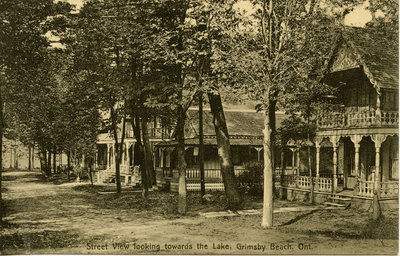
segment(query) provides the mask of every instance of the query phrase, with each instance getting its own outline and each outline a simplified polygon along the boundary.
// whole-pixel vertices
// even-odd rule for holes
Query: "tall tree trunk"
[[[32,165],[32,169],[35,169],[35,153],[34,146],[32,146],[32,160],[31,161]]]
[[[50,176],[49,167],[47,157],[47,151],[43,149],[40,149],[39,152],[39,157],[41,168],[42,173],[46,176]]]
[[[121,194],[121,186],[120,167],[122,159],[123,146],[125,135],[125,123],[126,125],[125,115],[122,119],[122,121],[121,142],[119,144],[118,140],[118,136],[117,125],[115,109],[111,108],[111,115],[115,145],[115,153],[114,158],[115,162],[116,180],[117,194]]]
[[[223,109],[221,98],[219,94],[208,93],[208,96],[212,114],[215,131],[217,139],[219,160],[221,167],[221,172],[225,188],[225,193],[227,198],[228,204],[228,208],[233,209],[238,209],[242,206],[243,200],[241,195],[238,190],[238,184],[234,172],[234,166],[232,160],[232,156],[230,144],[228,131],[224,114]]]
[[[176,128],[177,147],[178,169],[179,176],[178,179],[178,212],[181,214],[185,214],[187,211],[187,198],[186,175],[186,167],[185,152],[184,129],[185,121],[186,117],[184,108],[180,105],[178,106],[177,115],[178,113]]]
[[[205,179],[204,160],[204,155],[203,128],[203,94],[204,93],[200,92],[199,97],[199,150],[198,154],[199,158],[200,180],[201,196],[203,197],[205,194]]]
[[[3,104],[1,92],[1,86],[0,88],[0,150],[1,148],[0,157],[0,223],[2,223],[2,219],[5,209],[5,207],[3,207],[2,192],[2,181],[3,163],[3,139],[3,130],[4,132],[3,125]]]
[[[145,164],[146,165],[144,149],[142,141],[141,128],[140,119],[137,115],[133,114],[134,118],[133,122],[132,123],[133,127],[134,135],[136,139],[136,143],[137,145],[135,155],[136,153],[137,158],[135,158],[135,165],[139,165],[139,169],[141,174],[142,184],[142,196],[146,202],[148,199],[149,193],[148,178]],[[134,111],[131,112],[135,113]]]
[[[30,146],[28,146],[28,170],[31,171],[32,169],[32,160],[31,162],[32,158],[32,147]]]
[[[68,151],[67,156],[67,175],[68,181],[70,180],[70,176],[71,164],[71,153],[72,152]]]
[[[56,156],[57,158],[56,147],[54,147],[53,158],[53,172],[56,173],[57,173]]]
[[[151,188],[153,184],[154,186],[155,184],[155,177],[153,165],[153,160],[151,147],[148,134],[147,124],[147,120],[144,118],[142,118],[141,126],[142,136],[142,143],[144,151],[144,156],[145,168],[147,176],[147,180],[148,188]]]
[[[51,152],[52,151],[48,150],[47,164],[48,172],[49,170],[49,175],[51,175]]]
[[[270,107],[268,112],[270,125],[271,131],[271,146],[270,151],[271,149],[272,169],[272,175],[273,183],[272,181],[273,189],[273,195],[276,195],[277,191],[276,190],[274,179],[275,175],[274,176],[276,164],[275,162],[276,156],[275,158],[276,150],[276,115],[275,113],[277,101],[278,100],[272,99],[270,101]],[[276,92],[273,96],[274,99],[277,95],[277,93]]]
[[[93,176],[92,169],[93,161],[94,163],[93,157],[90,157],[88,160],[89,172],[89,176],[91,184],[92,186],[93,184]]]
[[[271,105],[266,102],[266,106],[264,118],[264,128],[263,132],[264,136],[263,144],[264,152],[264,191],[263,197],[264,199],[263,206],[262,227],[273,227],[273,171],[272,146],[273,148],[272,141],[272,133],[270,115],[270,111]]]

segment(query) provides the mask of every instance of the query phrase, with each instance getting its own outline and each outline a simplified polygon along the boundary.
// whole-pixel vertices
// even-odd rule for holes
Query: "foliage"
[[[263,182],[262,184],[263,176],[263,167],[264,167],[262,162],[248,162],[244,164],[245,170],[245,171],[238,176],[238,180],[240,187],[240,189],[244,191],[244,193],[256,196],[258,196],[262,195],[263,187]]]
[[[284,145],[291,139],[295,140],[296,141],[305,141],[309,138],[311,139],[315,136],[316,128],[315,124],[308,124],[302,118],[295,115],[291,115],[286,119],[282,121],[281,126],[278,130],[279,133],[281,137],[282,144]]]

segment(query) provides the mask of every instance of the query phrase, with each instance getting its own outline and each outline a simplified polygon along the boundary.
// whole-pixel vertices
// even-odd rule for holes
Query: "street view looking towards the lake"
[[[322,254],[397,255],[399,242],[399,106],[398,1],[388,0],[126,0],[0,0],[0,227],[0,255],[31,254],[199,254],[318,255]]]

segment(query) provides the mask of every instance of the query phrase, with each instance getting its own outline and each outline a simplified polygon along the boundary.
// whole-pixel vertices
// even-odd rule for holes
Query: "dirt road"
[[[76,190],[77,183],[69,183],[58,185],[41,181],[39,172],[9,171],[3,174],[5,187],[4,198],[7,206],[6,223],[0,231],[0,254],[162,254],[345,254],[398,254],[398,239],[363,239],[361,235],[366,215],[357,211],[335,210],[310,214],[299,212],[278,213],[275,217],[275,229],[261,229],[259,215],[213,218],[206,218],[193,213],[189,216],[164,215],[150,210],[145,210],[134,207],[105,207],[110,199],[107,195]],[[288,225],[281,225],[301,215],[305,216],[295,223]],[[138,193],[131,192],[133,197],[141,197]],[[348,217],[340,223],[343,214]]]

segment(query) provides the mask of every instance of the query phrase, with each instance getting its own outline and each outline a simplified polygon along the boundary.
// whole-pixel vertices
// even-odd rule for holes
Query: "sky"
[[[345,25],[360,27],[362,27],[373,18],[370,12],[366,9],[369,5],[369,1],[365,1],[364,4],[361,5],[357,7],[345,17],[344,21]],[[83,4],[83,0],[65,0],[63,1],[68,1],[69,3],[74,4],[76,5],[78,10]],[[250,7],[247,7],[245,2],[249,3],[247,2],[249,1],[242,1],[242,6],[246,9]]]

